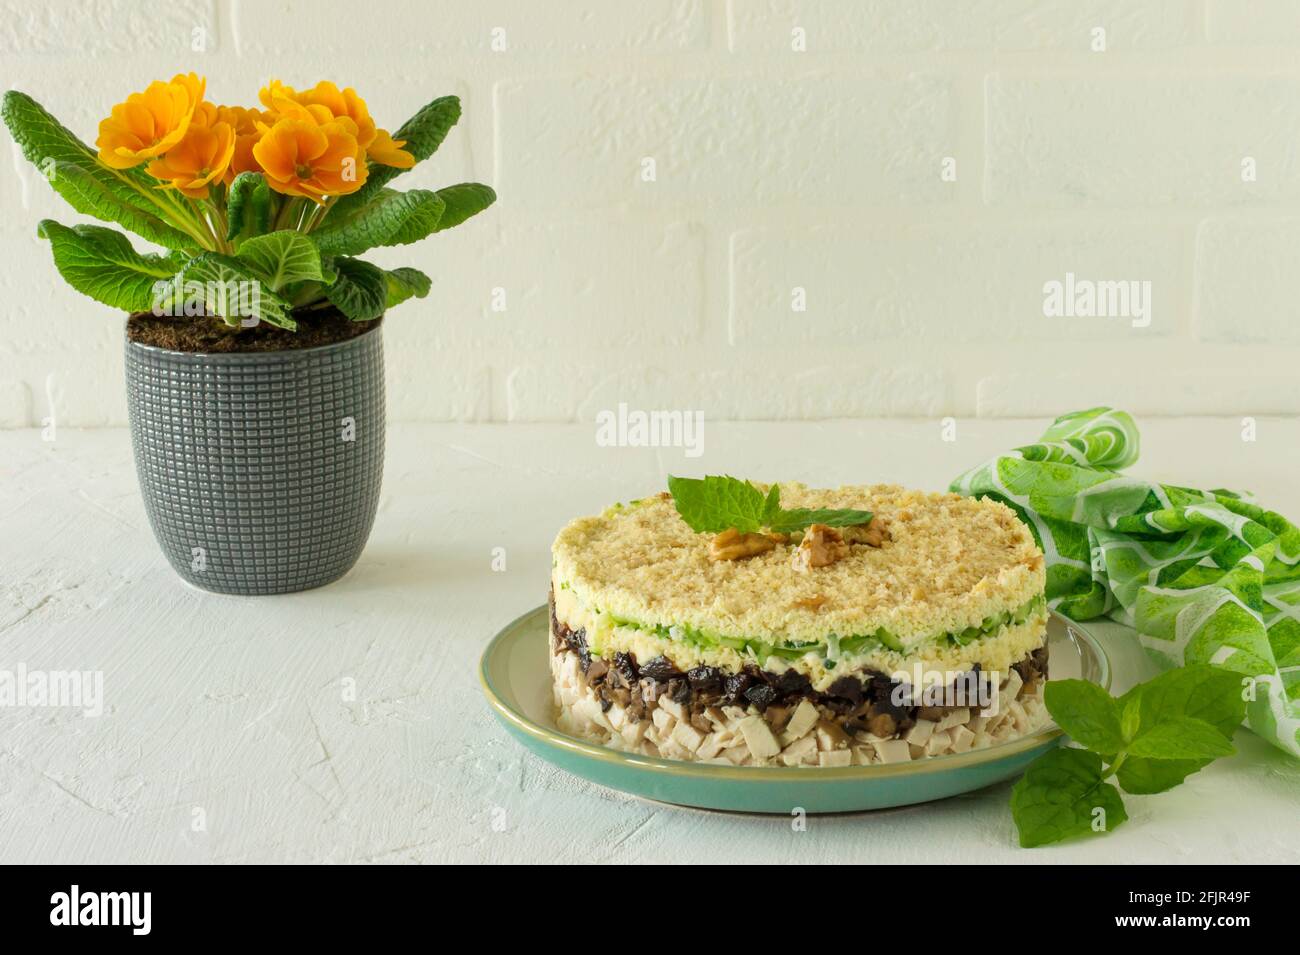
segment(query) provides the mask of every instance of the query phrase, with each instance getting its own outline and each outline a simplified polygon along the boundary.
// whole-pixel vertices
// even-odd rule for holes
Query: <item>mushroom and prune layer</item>
[[[644,719],[648,706],[665,697],[685,709],[693,722],[706,725],[705,711],[711,707],[726,706],[753,707],[762,712],[773,706],[791,707],[806,699],[830,714],[846,733],[866,732],[881,737],[901,736],[920,719],[939,720],[949,711],[968,706],[975,698],[986,698],[991,682],[1000,675],[982,672],[978,664],[954,680],[953,694],[944,698],[961,701],[945,705],[924,705],[924,701],[909,703],[900,682],[881,672],[842,675],[823,691],[815,690],[807,676],[792,669],[777,673],[750,665],[732,673],[710,665],[681,670],[664,655],[640,661],[630,652],[617,652],[608,658],[591,653],[584,629],[572,629],[556,617],[553,604],[551,610],[551,652],[575,654],[586,682],[598,696],[603,712],[618,704],[632,720]],[[1033,694],[1048,675],[1048,650],[1045,644],[1012,665],[1025,692]]]

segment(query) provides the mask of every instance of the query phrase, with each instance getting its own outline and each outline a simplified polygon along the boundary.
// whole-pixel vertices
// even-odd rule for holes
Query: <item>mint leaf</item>
[[[236,257],[259,275],[273,292],[280,292],[287,284],[304,281],[324,281],[320,253],[315,244],[303,233],[290,230],[281,230],[248,239],[240,245]]]
[[[1204,664],[1194,664],[1168,671],[1132,689],[1121,698],[1125,705],[1136,699],[1139,712],[1139,726],[1151,727],[1168,718],[1190,717],[1205,721],[1230,738],[1245,717],[1245,702],[1242,695],[1242,674]]]
[[[1117,789],[1104,781],[1101,756],[1087,751],[1069,748],[1057,748],[1043,755],[1032,763],[1012,790],[1011,809],[1019,834],[1020,846],[1027,848],[1053,843],[1070,837],[1111,830],[1124,822],[1128,817]]]
[[[1128,753],[1134,756],[1156,759],[1196,760],[1213,759],[1234,754],[1235,750],[1230,740],[1213,726],[1202,720],[1189,717],[1183,717],[1166,720],[1142,731],[1126,747]]]
[[[1078,743],[1096,752],[1076,750],[1055,751],[1080,755],[1038,759],[1013,791],[1012,812],[1021,831],[1022,846],[1040,845],[1083,830],[1077,796],[1091,781],[1095,784],[1086,797],[1104,808],[1111,828],[1126,819],[1118,791],[1103,780],[1112,773],[1127,793],[1152,794],[1169,790],[1217,758],[1234,753],[1231,736],[1244,717],[1241,673],[1198,664],[1169,671],[1134,687],[1116,701],[1098,687],[1076,680],[1049,682],[1045,689],[1044,700],[1055,721]],[[1103,760],[1110,767],[1102,773]]]
[[[65,280],[76,290],[108,306],[131,312],[150,311],[155,304],[157,283],[170,281],[185,260],[182,252],[163,255],[137,253],[125,235],[113,229],[90,225],[64,226],[52,220],[42,220],[38,226],[38,236],[50,240],[56,267]]]
[[[1044,691],[1044,701],[1054,720],[1077,744],[1099,753],[1116,753],[1125,747],[1125,737],[1121,727],[1120,711],[1115,700],[1100,686],[1084,680],[1073,679],[1047,682]]]
[[[1126,792],[1136,795],[1153,794],[1166,791],[1181,783],[1190,775],[1210,764],[1214,759],[1189,760],[1175,759],[1155,759],[1129,756],[1116,772],[1116,779]]]
[[[698,533],[719,533],[733,527],[742,533],[755,533],[762,529],[768,518],[768,500],[772,499],[770,491],[767,499],[752,483],[727,476],[708,476],[702,479],[692,479],[669,476],[668,484],[676,509],[688,526]]]
[[[1169,671],[1131,689],[1119,701],[1123,708],[1126,739],[1135,739],[1146,728],[1158,726],[1165,720],[1191,717],[1209,723],[1229,740],[1244,717],[1245,704],[1241,692],[1241,674],[1202,664],[1195,664]],[[1142,795],[1167,791],[1211,763],[1215,757],[1181,758],[1139,756],[1130,752],[1116,773],[1117,780],[1126,792]],[[1153,745],[1149,739],[1144,745]]]
[[[777,533],[795,533],[817,523],[838,527],[852,526],[869,523],[873,516],[869,511],[850,509],[817,509],[799,508],[787,510],[780,507],[779,486],[774,483],[765,495],[750,482],[727,476],[708,476],[702,479],[670,478],[668,484],[676,507],[685,522],[696,532],[716,534],[733,527],[742,533],[753,533],[766,528]]]
[[[796,508],[787,510],[779,509],[777,514],[768,522],[771,530],[780,533],[791,533],[805,529],[814,524],[822,524],[832,527],[844,527],[860,525],[869,523],[873,517],[870,511],[850,509],[825,509]]]
[[[1135,737],[1140,729],[1141,721],[1141,703],[1140,696],[1129,697],[1127,694],[1115,703],[1121,714],[1121,730],[1124,740],[1129,740]]]

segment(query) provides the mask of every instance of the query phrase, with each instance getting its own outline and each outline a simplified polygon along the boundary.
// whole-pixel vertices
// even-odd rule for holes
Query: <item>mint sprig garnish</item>
[[[1075,835],[1091,832],[1098,823],[1106,830],[1116,827],[1128,819],[1119,790],[1105,780],[1102,756],[1086,750],[1058,747],[1035,760],[1012,791],[1011,809],[1020,834],[1020,846],[1028,848],[1051,843]]]
[[[1023,848],[1039,846],[1076,836],[1113,830],[1128,818],[1118,789],[1107,780],[1113,778],[1129,794],[1151,794],[1166,791],[1218,758],[1235,752],[1230,738],[1244,717],[1245,701],[1241,674],[1199,664],[1168,671],[1114,698],[1094,684],[1079,679],[1047,682],[1043,699],[1053,718],[1081,749],[1057,748],[1035,760],[1012,791],[1011,808]]]
[[[718,533],[733,528],[742,533],[755,533],[765,529],[777,533],[795,533],[818,523],[833,527],[844,527],[870,523],[872,512],[854,509],[801,508],[787,509],[781,508],[779,486],[773,483],[766,495],[748,481],[728,476],[707,476],[701,480],[669,476],[668,485],[675,507],[685,523],[698,533]]]
[[[815,524],[820,524],[831,527],[840,527],[855,526],[869,523],[873,516],[871,512],[855,509],[796,508],[792,509],[778,509],[777,513],[771,516],[768,525],[769,530],[778,533],[792,533],[803,530]]]

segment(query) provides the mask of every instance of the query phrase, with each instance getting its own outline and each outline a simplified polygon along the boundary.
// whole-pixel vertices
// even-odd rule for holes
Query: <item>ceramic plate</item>
[[[795,806],[812,813],[859,811],[920,803],[974,790],[1018,775],[1034,758],[1063,741],[1062,733],[1053,723],[1036,733],[995,747],[903,763],[835,768],[762,766],[740,767],[678,761],[621,752],[568,735],[555,727],[549,664],[549,610],[544,605],[521,616],[498,633],[485,650],[480,663],[480,678],[486,697],[507,731],[536,755],[576,775],[602,785],[656,801],[716,810],[789,814]],[[1049,661],[1052,679],[1083,678],[1110,689],[1109,662],[1095,639],[1076,623],[1053,613],[1048,624]]]

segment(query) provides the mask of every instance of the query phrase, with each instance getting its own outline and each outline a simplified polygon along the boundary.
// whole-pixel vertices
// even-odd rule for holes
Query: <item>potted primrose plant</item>
[[[72,288],[127,314],[125,346],[129,417],[137,470],[151,527],[167,559],[183,579],[206,590],[238,594],[285,593],[323,585],[343,575],[360,556],[374,520],[382,477],[385,421],[381,321],[388,308],[429,291],[430,278],[411,267],[386,270],[357,257],[371,248],[409,244],[459,224],[496,200],[492,188],[472,182],[434,190],[395,191],[388,183],[434,153],[461,113],[455,96],[433,100],[392,135],[377,126],[356,91],[325,82],[301,92],[273,80],[260,93],[260,108],[216,106],[205,99],[205,81],[191,72],[131,94],[101,122],[94,150],[82,142],[30,97],[14,90],[4,94],[2,116],[20,149],[76,212],[121,226],[166,251],[140,253],[117,228],[41,221],[37,233],[51,243],[55,266]]]

